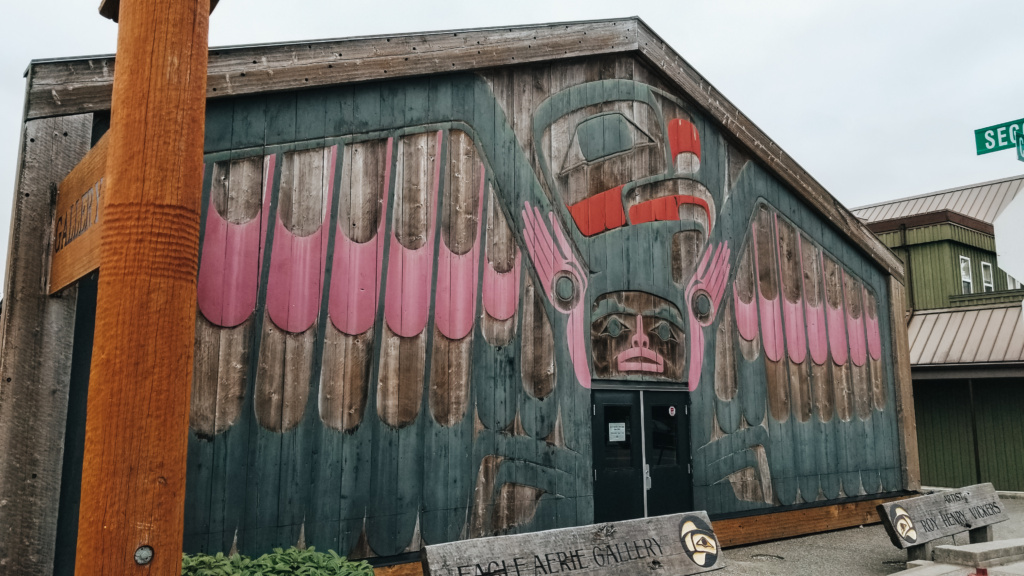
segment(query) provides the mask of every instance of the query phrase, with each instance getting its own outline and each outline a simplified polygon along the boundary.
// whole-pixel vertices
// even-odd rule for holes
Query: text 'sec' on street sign
[[[104,197],[104,177],[106,173],[108,138],[105,134],[58,186],[52,236],[51,267],[48,293],[53,294],[72,284],[99,267],[100,259],[100,226],[102,219],[102,201]]]
[[[976,130],[975,131],[976,146],[978,155],[1014,148],[1024,133],[1024,119],[1020,119]]]

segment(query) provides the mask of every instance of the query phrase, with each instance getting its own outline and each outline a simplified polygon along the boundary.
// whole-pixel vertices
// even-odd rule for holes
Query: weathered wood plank
[[[207,95],[212,98],[261,92],[300,89],[354,81],[469,70],[636,49],[637,24],[635,19],[616,20],[435,32],[395,36],[380,36],[280,45],[215,48],[210,51]],[[109,109],[111,85],[115,67],[112,55],[82,60],[58,60],[33,63],[28,98],[28,118],[34,118]]]
[[[901,549],[919,545],[941,538],[1005,521],[1010,519],[991,482],[966,487],[878,505],[877,512],[894,546]]]
[[[521,576],[536,576],[561,573],[627,575],[646,570],[667,570],[674,574],[697,574],[725,567],[719,544],[705,511],[687,513],[501,537],[485,538],[426,547],[422,554],[423,573],[433,576],[469,576],[498,573]]]
[[[0,564],[11,573],[48,574],[53,565],[72,351],[77,289],[73,287],[56,297],[48,297],[45,290],[49,264],[38,255],[47,253],[51,240],[53,190],[89,150],[92,119],[89,114],[26,122],[23,128],[12,213],[3,308],[0,318],[0,454],[0,499],[7,503],[0,507]]]
[[[889,278],[888,283],[890,327],[892,338],[891,351],[896,392],[896,405],[900,451],[900,463],[903,473],[904,488],[910,490],[920,489],[920,465],[913,394],[913,387],[910,368],[910,348],[907,333],[906,301],[905,286],[895,278]]]

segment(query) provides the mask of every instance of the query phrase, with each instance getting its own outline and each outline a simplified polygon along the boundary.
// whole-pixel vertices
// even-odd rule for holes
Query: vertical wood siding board
[[[362,382],[364,398],[362,412],[356,419],[355,429],[345,433],[325,429],[322,438],[328,444],[320,449],[328,454],[324,458],[329,468],[324,472],[335,481],[328,482],[321,496],[328,501],[319,503],[323,508],[319,516],[327,523],[324,527],[336,536],[339,553],[346,554],[351,551],[363,527],[371,473],[370,460],[374,432],[379,423],[376,415],[376,393],[370,386],[370,382],[376,383],[376,371],[379,363],[378,354],[370,354]],[[335,187],[340,198],[342,191],[341,178],[349,179],[348,171],[354,174],[370,173],[370,181],[354,181],[353,186],[376,186],[376,179],[382,178],[383,171],[376,170],[382,151],[375,149],[361,160],[363,166],[357,166],[355,155],[349,156],[343,148],[337,156]],[[337,99],[328,103],[327,116],[328,131],[351,127],[354,103],[352,89],[347,87],[331,93]],[[338,208],[335,218],[335,235],[339,234],[342,204],[350,211],[360,194],[350,186],[348,202],[337,201]],[[382,330],[376,322],[370,337],[379,346]],[[382,202],[387,207],[390,200],[390,189],[384,189]],[[349,273],[343,270],[331,270],[331,275]],[[336,236],[330,239],[330,251],[335,247]],[[388,230],[390,219],[384,218],[384,229]],[[335,335],[333,326],[324,329]],[[380,310],[374,310],[374,319],[378,316]],[[377,304],[383,305],[378,293]],[[387,166],[384,170],[392,170],[394,166]],[[382,242],[386,235],[377,239]],[[381,290],[386,283],[380,282]],[[334,262],[332,255],[328,262]]]
[[[284,93],[270,94],[266,96],[266,130],[265,145],[271,145],[295,142],[296,138],[297,108],[296,93]]]
[[[362,430],[367,436],[360,445],[367,448],[365,458],[360,454],[357,458],[369,468],[367,484],[354,483],[356,488],[365,486],[365,521],[358,522],[358,530],[365,530],[368,538],[372,527],[379,517],[386,516],[394,493],[385,484],[396,477],[389,459],[393,453],[388,444],[394,440],[394,431],[379,418],[378,393],[382,359],[380,354],[374,354],[371,367],[370,384],[364,421],[357,430],[357,437]],[[364,131],[374,128],[380,121],[380,86],[376,83],[354,93],[354,106],[353,125]],[[395,211],[397,206],[396,195],[400,154],[399,148],[400,138],[395,138],[390,168],[390,178],[384,200],[387,204],[384,234],[384,238],[390,238],[394,232]],[[383,266],[380,272],[382,276],[376,313],[373,350],[381,351],[387,329],[383,316],[388,266]],[[342,530],[357,528],[354,516],[358,509],[349,511],[350,523],[342,522]],[[389,262],[391,242],[384,242],[383,262]],[[348,538],[353,541],[360,536],[350,532]],[[386,497],[390,501],[381,501]],[[354,447],[354,442],[347,445]]]
[[[213,455],[215,448],[211,437],[201,441],[190,427],[187,451],[186,478],[186,498],[184,515],[185,535],[183,546],[185,550],[209,551],[208,535],[211,527],[210,517],[214,515],[214,497]],[[207,163],[204,168],[203,191],[201,195],[201,206],[209,206],[210,187],[213,168],[212,163]],[[197,403],[209,404],[209,398],[196,394],[196,386],[193,382],[192,407],[190,415],[194,412]],[[214,389],[213,409],[214,413],[214,421],[210,435],[214,435],[216,428],[216,390]],[[205,230],[206,210],[201,210],[200,230]],[[219,351],[220,339],[218,338],[208,346]],[[197,369],[194,375],[194,381],[206,376]],[[202,240],[198,256],[202,259]],[[200,357],[197,349],[196,359],[198,364]],[[202,314],[197,309],[197,318]],[[197,339],[200,337],[197,324]],[[207,391],[211,388],[206,386]]]
[[[265,146],[266,126],[267,122],[266,105],[266,95],[254,95],[236,100],[233,110],[233,115],[231,135],[231,148],[235,149]]]
[[[848,425],[852,430],[853,445],[848,444],[847,448],[851,453],[851,476],[856,471],[860,481],[861,494],[870,493],[872,480],[871,473],[874,467],[875,446],[870,422],[865,420],[865,414],[870,418],[870,399],[866,396],[868,392],[865,386],[867,377],[867,363],[860,367],[854,366],[851,355],[848,364],[854,384],[854,393],[855,413]],[[846,268],[844,272],[844,284],[848,283],[851,287],[844,291],[844,300],[846,304],[847,330],[849,335],[850,298],[855,298],[859,303],[861,318],[863,319],[865,312],[863,302],[863,291],[856,288],[862,284],[856,276],[861,270]],[[844,243],[841,254],[842,262],[855,263],[859,260],[857,252],[851,245]],[[865,346],[862,334],[860,346]],[[863,408],[866,402],[867,406],[866,412]],[[860,329],[863,334],[863,321]]]
[[[268,430],[254,419],[255,431],[255,457],[250,459],[255,463],[255,502],[253,508],[255,515],[255,547],[270,548],[278,545],[276,527],[280,525],[278,517],[281,491],[281,477],[282,473],[281,458],[283,435]],[[271,212],[269,221],[274,222],[282,208],[280,193],[283,170],[283,155],[278,155],[277,162],[279,169],[275,170],[272,192]],[[264,288],[262,295],[263,338],[267,338],[267,329],[272,326],[266,307],[266,292]],[[269,264],[273,251],[273,227],[268,228],[265,252],[267,257],[265,268],[269,275]],[[262,362],[261,354],[255,354],[261,361],[261,366],[254,372],[257,390],[259,387],[260,371],[267,368]],[[282,363],[284,357],[270,359]],[[257,350],[267,345],[261,341]]]
[[[321,140],[325,138],[327,125],[327,99],[332,90],[328,89],[318,89],[306,93],[300,96],[301,102],[297,107],[295,119],[295,141]]]
[[[1011,456],[1008,461],[1012,460],[1012,464],[1008,468],[1008,485],[1006,489],[1018,491],[1024,489],[1024,457],[1019,448],[1024,442],[1024,425],[1015,417],[1015,413],[1009,406],[1020,406],[1024,400],[1024,396],[1019,388],[1010,387],[1005,381],[998,390],[1007,390],[1014,398],[1013,403],[1001,403],[997,395],[992,402],[1000,407],[1004,421],[1012,427],[1013,433],[1011,437],[1013,441],[1003,444],[1005,450],[1010,452]]]
[[[238,530],[239,550],[245,550],[248,510],[252,509],[248,504],[249,494],[253,493],[252,486],[249,482],[251,468],[249,464],[252,428],[255,424],[253,414],[253,393],[255,373],[253,364],[256,360],[256,354],[250,354],[250,364],[245,381],[245,392],[237,422],[225,432],[215,437],[213,441],[218,455],[213,473],[215,479],[213,488],[220,505],[218,525],[224,527],[228,539],[233,538],[234,531]],[[256,329],[249,331],[251,342],[258,338]],[[190,494],[186,489],[186,499],[190,498]],[[219,510],[214,510],[213,514],[217,515]]]
[[[424,406],[420,407],[424,415],[417,423],[421,428],[423,457],[429,455],[434,464],[422,466],[422,506],[423,512],[420,522],[421,535],[427,544],[447,541],[445,527],[450,523],[449,484],[449,429],[439,424],[435,419],[426,417],[431,414],[429,405],[430,394],[424,394]],[[441,159],[443,182],[438,200],[441,207],[450,211],[451,175],[455,163],[450,132],[446,130],[442,142]],[[435,346],[438,336],[436,325],[433,331],[433,341],[428,344],[432,353],[427,360],[426,374],[434,374],[433,362],[447,362],[451,359],[435,357],[440,349],[447,352],[447,346]],[[429,92],[423,95],[432,109],[441,103],[434,101],[436,85],[432,83],[428,87]],[[435,254],[444,232],[435,237]],[[434,274],[435,278],[441,273],[435,266]],[[445,404],[450,407],[450,400],[446,397]],[[429,382],[428,388],[434,386],[435,382]],[[436,287],[436,278],[432,284]],[[465,414],[461,420],[465,422]],[[454,426],[461,425],[457,421]]]
[[[214,446],[211,441],[199,441],[194,438],[194,433],[190,432],[186,479],[186,492],[192,497],[187,499],[184,513],[185,517],[185,549],[208,553],[208,535],[210,531],[212,502],[212,466]]]
[[[239,516],[239,551],[259,550],[260,520],[260,491],[263,481],[259,462],[263,447],[259,433],[261,429],[254,415],[254,394],[256,386],[256,375],[260,360],[259,354],[250,354],[246,390],[239,422],[222,436],[234,446],[237,441],[238,452],[232,451],[234,465],[229,473],[240,471],[243,479],[239,485],[246,488],[239,493],[244,494],[244,505]],[[266,305],[266,287],[269,270],[270,246],[271,248],[275,229],[271,228],[266,232],[265,247],[261,255],[262,259],[256,309],[254,313],[251,349],[258,350],[261,344]],[[276,217],[277,199],[274,193],[280,178],[280,168],[272,174],[273,180],[270,184],[261,181],[261,190],[269,187],[271,195],[269,221]],[[233,125],[238,125],[239,111],[236,105]]]
[[[882,373],[881,377],[885,388],[885,405],[881,412],[881,416],[884,420],[884,431],[887,448],[884,454],[883,465],[886,471],[883,475],[882,480],[886,493],[902,489],[902,480],[899,455],[901,451],[896,394],[898,390],[896,384],[896,371],[892,361],[892,356],[883,353],[879,363]],[[891,325],[891,318],[896,317],[902,318],[903,310],[893,310],[891,303],[887,297],[888,285],[882,285],[875,290],[876,311],[880,332],[882,351],[896,349],[891,330],[885,329],[887,322]]]
[[[320,500],[335,500],[328,494],[321,495],[317,481],[324,462],[331,454],[330,446],[325,446],[325,436],[331,436],[330,432],[319,419],[318,400],[318,390],[322,375],[326,328],[328,320],[326,313],[329,290],[321,288],[319,311],[316,323],[316,334],[312,354],[312,363],[307,384],[307,400],[302,419],[294,434],[290,434],[291,446],[290,452],[295,461],[289,484],[290,520],[293,527],[307,525],[305,538],[315,546],[320,536],[316,528],[319,512],[326,503]],[[319,260],[324,263],[320,279],[322,288],[328,287],[336,227],[330,224],[336,222],[339,203],[341,169],[344,153],[343,146],[339,145],[332,155],[331,148],[324,148],[321,178],[321,205],[329,207],[329,212],[322,221],[321,226],[326,226],[327,238],[320,248],[325,251]],[[304,101],[295,114],[297,119],[304,108],[320,104],[315,99],[311,104]],[[322,125],[322,111],[313,116],[319,116]],[[300,128],[297,120],[296,131]]]
[[[235,99],[208,101],[205,114],[204,149],[204,153],[210,153],[230,149],[233,138],[233,122]]]
[[[342,469],[341,436],[322,422],[314,420],[312,425],[315,429],[311,462],[311,496],[308,518],[303,521],[309,526],[307,542],[319,547],[332,546],[337,550],[339,537],[340,495],[336,492],[342,481],[340,476]],[[342,270],[335,271],[332,267],[334,250],[341,207],[342,179],[352,167],[345,165],[345,152],[343,144],[338,144],[333,166],[325,166],[325,170],[331,170],[333,177],[330,188],[333,197],[330,202],[331,210],[328,221],[328,238],[324,258],[323,287],[317,332],[319,336],[314,356],[317,366],[312,372],[310,398],[319,398],[315,385],[323,386],[326,337],[333,326],[329,326],[326,312],[330,294],[329,286],[335,274],[345,274]],[[320,117],[321,131],[326,121],[326,111],[321,90],[310,104],[298,107],[299,130],[306,134],[315,133],[316,128],[305,126]],[[320,415],[321,411],[311,406],[307,406],[306,417],[313,418],[312,414]]]
[[[910,356],[907,338],[907,328],[903,313],[906,303],[906,289],[903,284],[890,277],[888,281],[888,308],[891,328],[889,332],[892,340],[890,356],[895,394],[895,415],[898,423],[897,432],[900,448],[900,462],[904,489],[916,489],[921,481],[913,387],[910,371]]]

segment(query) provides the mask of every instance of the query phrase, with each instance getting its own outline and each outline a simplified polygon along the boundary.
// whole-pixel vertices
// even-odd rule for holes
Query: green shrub
[[[183,554],[182,576],[281,576],[285,575],[308,576],[373,576],[373,568],[365,561],[350,561],[332,550],[327,553],[317,552],[313,547],[303,550],[292,547],[286,550],[276,547],[272,553],[263,555],[255,559],[240,555],[226,556],[221,552],[213,556],[202,554],[193,555]]]

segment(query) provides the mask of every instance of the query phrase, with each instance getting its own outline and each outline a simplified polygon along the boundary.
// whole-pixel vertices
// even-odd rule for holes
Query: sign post
[[[179,0],[157,3],[141,0],[121,0],[114,11],[119,23],[110,130],[105,145],[105,172],[100,180],[85,177],[79,187],[84,193],[69,211],[68,242],[82,242],[82,235],[99,233],[99,275],[94,342],[89,389],[75,573],[86,575],[128,574],[140,570],[159,576],[180,575],[183,529],[188,416],[192,377],[210,0]],[[98,200],[102,206],[102,228],[98,224]],[[71,247],[66,242],[55,254]]]

